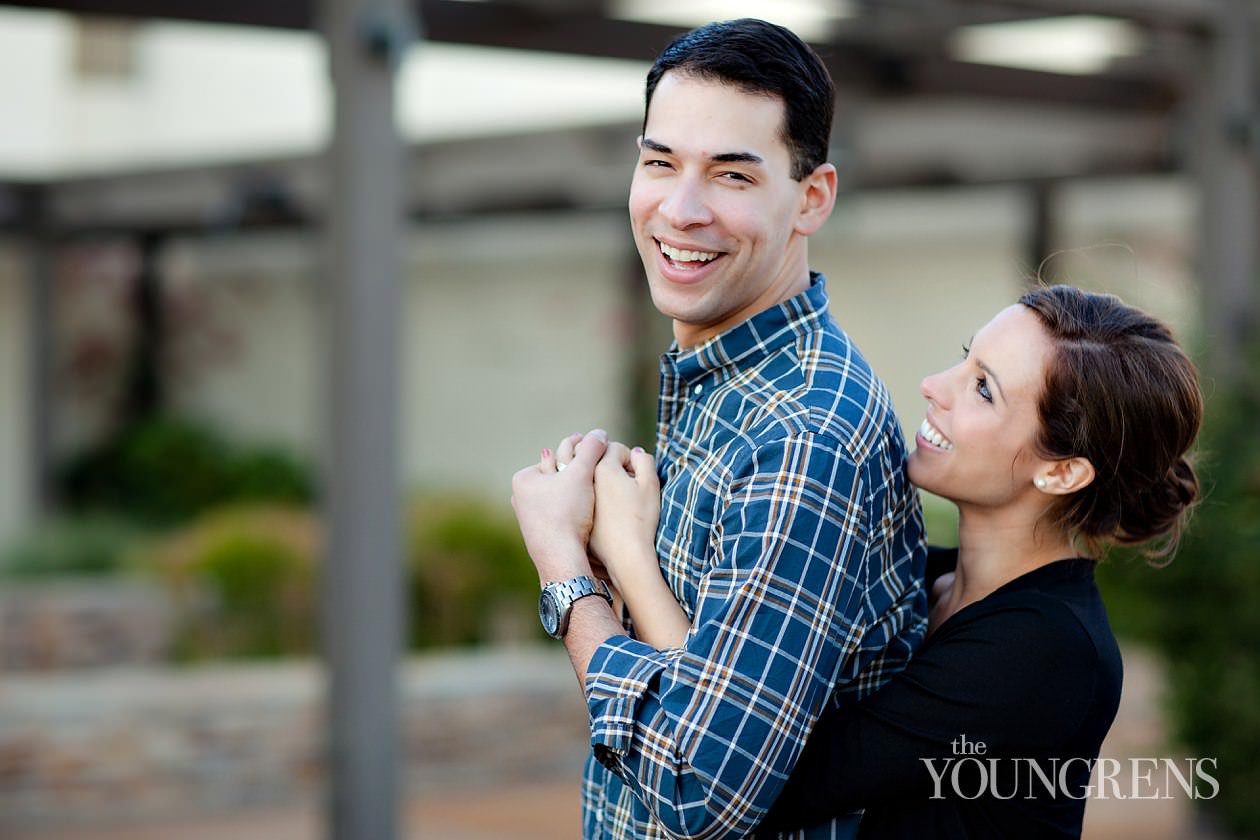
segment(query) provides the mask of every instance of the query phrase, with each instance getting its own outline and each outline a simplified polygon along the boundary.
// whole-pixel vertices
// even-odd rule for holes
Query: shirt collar
[[[809,287],[801,293],[742,322],[694,347],[682,351],[675,342],[664,356],[682,382],[692,382],[722,368],[747,368],[763,358],[815,330],[818,322],[827,315],[829,301],[825,286],[827,281],[821,273],[811,271]]]

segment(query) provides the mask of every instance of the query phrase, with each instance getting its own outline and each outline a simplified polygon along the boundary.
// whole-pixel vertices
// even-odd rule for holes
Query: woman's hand
[[[588,550],[607,570],[630,612],[639,639],[659,649],[683,646],[690,627],[689,621],[662,577],[655,548],[656,533],[660,509],[660,488],[653,457],[640,448],[630,449],[616,442],[610,444],[595,470],[595,512]]]
[[[655,550],[655,540],[660,508],[660,490],[653,457],[638,446],[632,450],[621,443],[611,442],[595,470],[595,509],[589,544],[591,555],[606,567],[614,584],[621,590],[621,579],[628,574],[647,569],[659,577],[659,570]]]

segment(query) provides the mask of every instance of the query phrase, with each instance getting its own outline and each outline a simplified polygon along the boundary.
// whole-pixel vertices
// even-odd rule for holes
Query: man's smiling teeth
[[[945,450],[952,450],[953,444],[938,430],[930,424],[926,418],[922,421],[919,431],[920,435],[934,445]]]
[[[718,253],[697,251],[678,249],[658,241],[661,251],[664,255],[673,260],[679,262],[708,262],[720,255]]]

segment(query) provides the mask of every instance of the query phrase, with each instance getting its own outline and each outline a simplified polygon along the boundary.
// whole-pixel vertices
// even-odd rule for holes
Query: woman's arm
[[[640,448],[630,449],[619,443],[611,443],[595,472],[595,517],[588,549],[605,568],[628,608],[639,639],[658,649],[682,647],[691,624],[661,574],[655,547],[655,541],[660,505],[660,490],[653,457]]]
[[[661,575],[654,549],[645,553],[641,545],[628,545],[623,548],[613,548],[614,559],[606,562],[616,586],[630,612],[636,634],[640,640],[660,650],[682,646],[690,629],[690,622]]]
[[[1067,745],[1087,711],[1099,667],[1091,640],[1067,608],[1046,597],[1030,597],[979,607],[929,640],[901,673],[863,701],[830,710],[820,719],[778,800],[758,829],[767,833],[805,827],[882,800],[918,801],[948,792],[953,764],[967,758],[962,742],[986,745],[983,759],[1048,754]]]

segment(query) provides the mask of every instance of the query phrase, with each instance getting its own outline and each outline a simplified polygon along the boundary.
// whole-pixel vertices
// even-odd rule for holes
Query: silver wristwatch
[[[582,575],[566,581],[549,583],[541,591],[539,601],[539,617],[545,631],[553,638],[561,640],[567,631],[573,603],[581,598],[592,595],[603,596],[611,605],[612,597],[606,584],[587,575]]]

